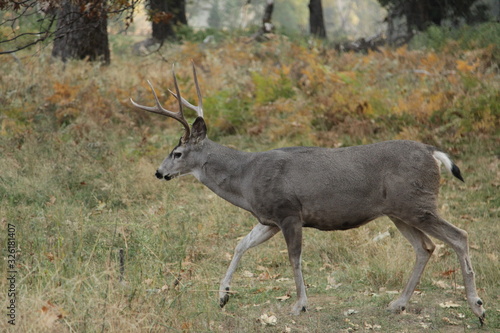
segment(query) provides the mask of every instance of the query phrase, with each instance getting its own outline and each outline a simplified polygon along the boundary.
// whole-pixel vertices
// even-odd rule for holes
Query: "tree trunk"
[[[322,6],[321,0],[310,0],[309,4],[310,18],[309,23],[310,21],[310,33],[315,36],[321,38],[326,39],[326,32],[324,22]]]
[[[152,23],[152,36],[154,40],[161,42],[168,39],[175,39],[176,37],[175,33],[173,29],[172,22],[173,15],[169,12],[168,7],[168,0],[149,0],[150,12],[151,19]]]
[[[186,5],[185,0],[149,0],[150,12],[152,23],[152,35],[153,39],[162,42],[168,39],[176,40],[176,35],[173,27],[176,25],[187,25],[186,11],[185,8]]]
[[[440,25],[444,17],[443,7],[438,2],[431,0],[413,0],[407,2],[408,8],[406,12],[407,21],[410,29],[416,29],[419,31],[423,31],[431,24]]]
[[[271,32],[273,28],[272,19],[272,15],[274,7],[274,0],[267,0],[267,2],[263,18],[262,32],[265,33],[269,33]]]
[[[168,4],[170,11],[173,15],[173,22],[172,20],[173,25],[186,25],[188,24],[186,14],[186,1],[184,0],[168,0]]]
[[[260,41],[264,41],[267,39],[266,34],[271,33],[274,27],[272,23],[272,15],[274,7],[274,0],[266,0],[266,5],[262,21],[262,25],[260,29],[250,37],[254,40]],[[248,5],[250,2],[250,0],[248,0],[247,3]]]
[[[58,9],[57,20],[57,29],[52,52],[52,56],[59,58],[65,61],[69,59],[87,59],[91,61],[101,61],[105,64],[110,64],[110,54],[107,30],[107,23],[106,2],[97,0],[89,0],[76,3],[73,1],[67,0]]]

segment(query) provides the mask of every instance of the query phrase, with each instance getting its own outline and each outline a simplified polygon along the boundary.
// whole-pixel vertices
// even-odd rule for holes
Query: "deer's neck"
[[[205,152],[203,160],[198,171],[195,175],[204,185],[211,189],[214,193],[233,204],[247,210],[251,210],[244,197],[242,185],[245,174],[245,167],[251,158],[252,153],[248,153],[229,148],[218,144],[205,138],[203,151]]]

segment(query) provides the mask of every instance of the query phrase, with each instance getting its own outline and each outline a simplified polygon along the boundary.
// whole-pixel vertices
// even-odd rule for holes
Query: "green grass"
[[[170,64],[159,63],[156,58],[116,58],[108,69],[80,62],[63,65],[29,57],[23,64],[26,75],[18,75],[14,62],[2,65],[1,91],[0,164],[0,245],[6,258],[7,224],[16,225],[17,256],[17,326],[11,328],[2,314],[1,329],[22,332],[186,332],[332,332],[369,331],[371,326],[381,332],[420,332],[424,329],[442,332],[463,332],[478,328],[478,322],[465,303],[463,290],[439,288],[434,281],[462,284],[459,271],[443,277],[442,273],[459,269],[455,254],[445,246],[431,259],[407,313],[399,315],[388,314],[384,309],[406,282],[414,260],[412,247],[385,218],[358,229],[341,232],[305,231],[303,261],[309,299],[309,311],[297,317],[287,314],[296,297],[293,278],[281,234],[245,254],[231,286],[236,293],[222,311],[219,307],[216,291],[237,243],[257,222],[250,214],[223,201],[190,176],[163,183],[154,178],[154,171],[182,135],[176,122],[135,112],[128,103],[128,96],[147,104],[151,97],[144,80],[150,77],[168,108],[176,108],[164,90],[171,87]],[[472,260],[477,276],[477,287],[488,311],[486,327],[479,331],[500,331],[499,243],[498,144],[496,124],[472,125],[484,121],[475,102],[460,102],[481,94],[478,88],[465,91],[460,76],[456,87],[436,77],[412,78],[405,70],[426,58],[427,54],[387,50],[385,56],[375,54],[364,56],[345,54],[334,59],[334,53],[310,51],[286,42],[252,47],[254,54],[267,54],[278,47],[283,61],[290,69],[280,67],[264,58],[248,56],[249,45],[235,43],[225,49],[200,49],[191,44],[173,46],[168,55],[179,61],[178,72],[184,79],[181,89],[188,98],[195,96],[186,59],[191,57],[211,70],[211,76],[201,71],[200,80],[207,101],[218,103],[217,118],[206,112],[211,132],[218,142],[251,152],[289,145],[310,144],[329,146],[363,143],[408,136],[436,144],[451,152],[467,181],[464,185],[444,172],[440,204],[443,217],[469,232]],[[398,83],[414,94],[424,89],[445,90],[458,98],[463,112],[452,116],[472,121],[469,127],[437,117],[423,108],[419,114],[393,109],[400,91]],[[493,108],[499,75],[480,71],[469,73],[488,87],[482,105]],[[276,314],[277,326],[263,326],[258,320],[262,314]],[[6,310],[7,273],[2,274],[0,306]],[[377,100],[373,113],[356,107],[365,100]],[[335,75],[369,83],[354,89]],[[252,65],[258,77],[233,63],[233,58]],[[238,126],[237,131],[228,131],[221,119],[225,117]],[[461,307],[446,310],[438,305],[450,300]],[[267,85],[274,80],[287,83],[282,91]],[[379,242],[372,241],[375,236],[388,230],[391,235]],[[383,79],[392,66],[398,66],[399,74]],[[328,128],[314,125],[318,119],[330,119]],[[125,256],[122,276],[119,255],[121,248]],[[454,63],[454,55],[442,54],[448,63]],[[271,88],[272,101],[262,95]],[[291,298],[282,302],[276,298],[289,294]],[[236,112],[249,112],[240,121]],[[303,71],[297,71],[293,61],[298,61]],[[236,97],[219,92],[231,91]],[[345,315],[350,308],[358,312]],[[492,112],[493,123],[499,118]],[[334,86],[335,94],[327,93]]]
[[[449,27],[443,27],[431,26],[426,31],[415,36],[410,43],[410,47],[420,49],[425,48],[439,51],[448,48],[462,50],[472,50],[480,48],[493,47],[498,53],[498,48],[500,44],[500,24],[497,22],[491,22],[470,26],[463,26],[457,29],[453,29]]]

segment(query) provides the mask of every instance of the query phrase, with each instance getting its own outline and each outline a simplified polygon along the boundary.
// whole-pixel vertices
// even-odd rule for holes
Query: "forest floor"
[[[496,46],[466,50],[453,43],[439,51],[403,48],[365,54],[339,53],[320,44],[302,43],[278,36],[264,43],[251,43],[239,37],[212,45],[189,43],[166,45],[160,53],[144,57],[132,55],[126,39],[114,38],[112,64],[106,67],[82,61],[59,63],[43,50],[34,57],[18,58],[3,57],[0,66],[0,243],[4,259],[0,281],[1,331],[27,332],[466,332],[471,331],[500,332],[500,260],[499,138],[500,76]],[[450,154],[461,168],[465,184],[443,171],[439,205],[442,216],[467,232],[478,291],[488,312],[483,328],[467,306],[458,261],[452,249],[440,242],[405,313],[393,315],[384,309],[401,292],[414,263],[414,250],[386,217],[355,230],[328,232],[307,229],[304,233],[303,265],[310,309],[299,316],[288,315],[296,295],[293,277],[281,234],[246,253],[231,285],[235,293],[223,310],[219,309],[217,289],[238,241],[257,223],[254,217],[219,198],[190,176],[163,183],[154,178],[154,171],[178,141],[182,130],[175,121],[135,110],[129,102],[130,96],[140,103],[154,105],[146,80],[151,80],[166,107],[175,111],[177,106],[166,90],[174,88],[170,68],[175,64],[182,95],[194,102],[196,95],[191,74],[191,58],[197,66],[211,140],[248,152],[287,146],[308,145],[339,147],[395,139],[412,139],[435,145]],[[8,308],[15,301],[15,326],[8,323]]]

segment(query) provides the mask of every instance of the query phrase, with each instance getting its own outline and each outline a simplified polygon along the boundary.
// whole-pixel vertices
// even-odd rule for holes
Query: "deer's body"
[[[248,153],[226,148],[205,138],[205,149],[209,154],[200,153],[198,164],[202,167],[192,172],[196,178],[218,195],[233,204],[250,212],[258,218],[260,223],[271,226],[280,226],[282,220],[291,216],[299,218],[302,226],[316,228],[322,230],[344,230],[357,227],[383,215],[398,216],[404,211],[434,209],[439,186],[439,171],[437,162],[433,155],[434,147],[411,141],[389,141],[368,145],[341,148],[293,147],[277,149],[264,152]]]
[[[254,153],[242,152],[219,145],[206,137],[207,130],[203,117],[201,97],[193,65],[194,76],[200,104],[195,107],[181,97],[174,74],[174,80],[177,94],[172,93],[179,102],[180,111],[176,113],[164,109],[160,104],[155,93],[156,107],[147,107],[132,103],[142,109],[174,118],[184,125],[186,132],[179,142],[155,173],[158,178],[169,180],[182,175],[191,174],[218,195],[231,203],[252,213],[260,221],[249,234],[240,241],[235,250],[233,258],[220,286],[219,298],[221,307],[228,302],[232,277],[242,256],[247,250],[264,242],[281,231],[287,244],[289,257],[293,269],[298,299],[292,309],[294,315],[306,310],[307,300],[301,268],[302,227],[310,227],[322,230],[344,230],[358,227],[384,215],[389,217],[412,245],[416,253],[416,262],[409,280],[400,297],[390,303],[389,309],[395,311],[404,310],[435,247],[428,235],[445,242],[455,250],[461,266],[468,303],[472,310],[483,323],[485,312],[476,290],[474,274],[468,253],[467,233],[444,220],[437,214],[437,198],[440,180],[439,164],[443,163],[448,171],[461,180],[460,171],[447,155],[434,147],[417,142],[400,140],[343,148],[292,147]],[[197,111],[198,117],[190,128],[182,113],[183,105]]]

